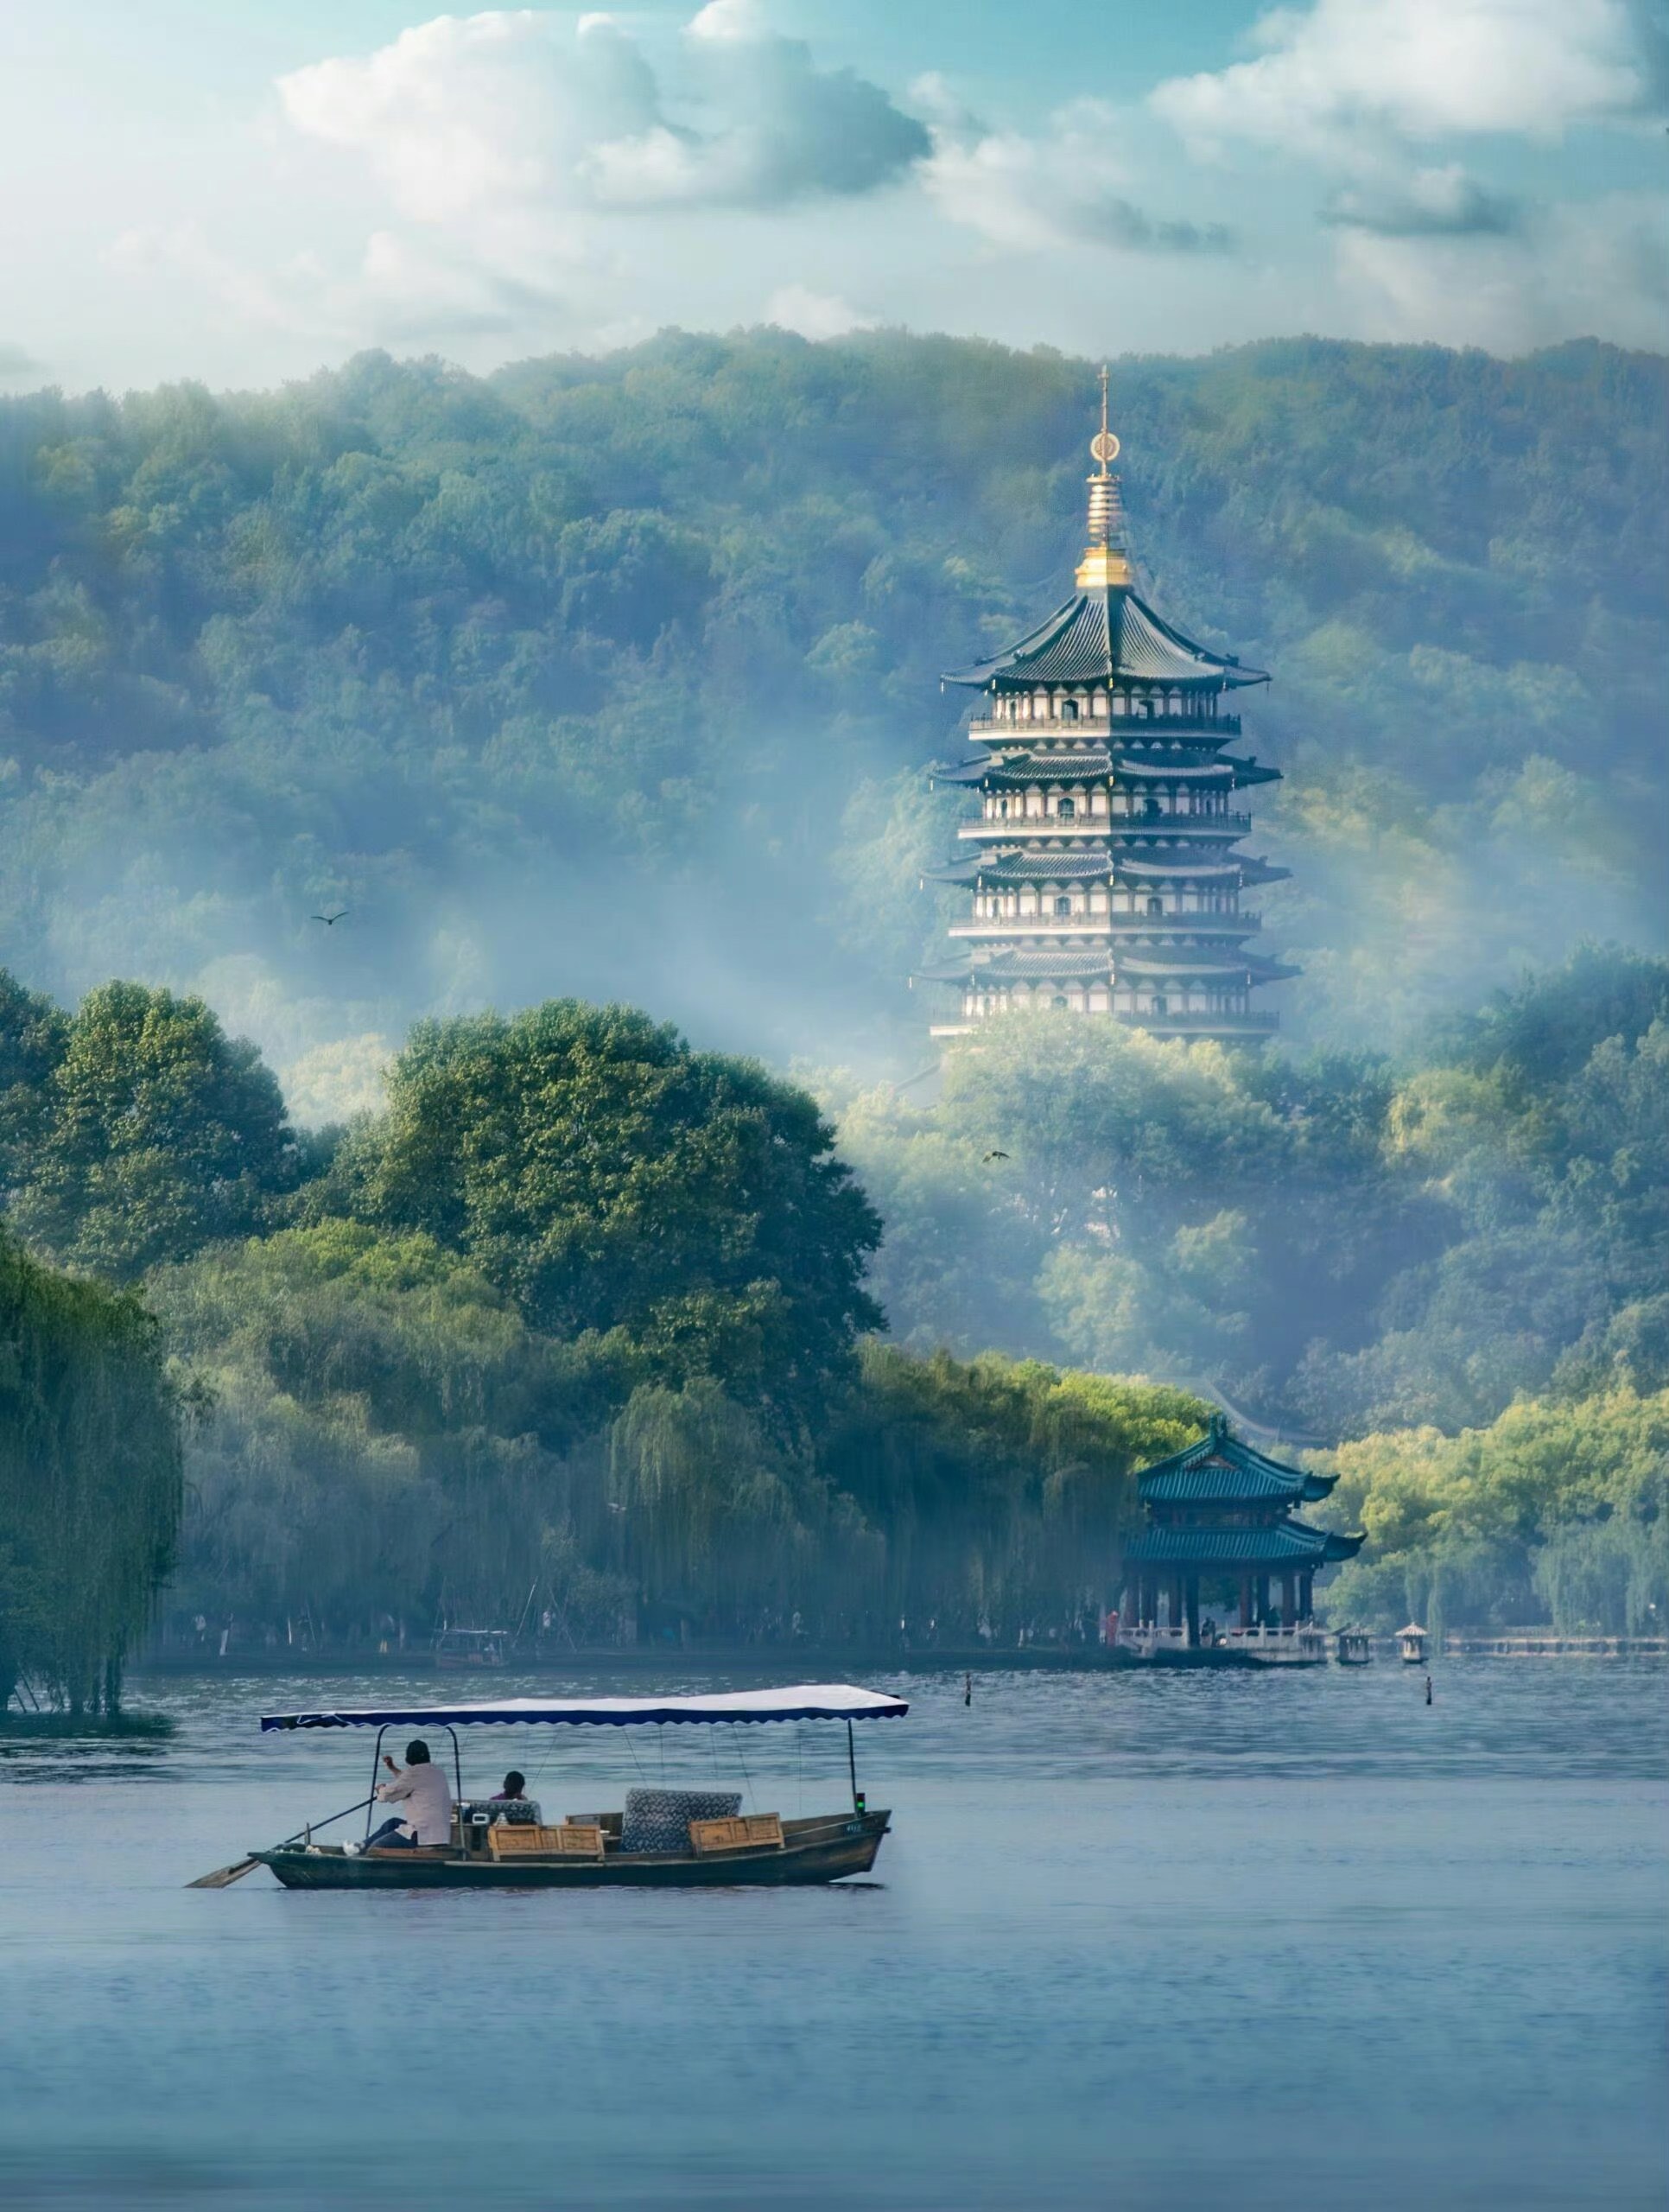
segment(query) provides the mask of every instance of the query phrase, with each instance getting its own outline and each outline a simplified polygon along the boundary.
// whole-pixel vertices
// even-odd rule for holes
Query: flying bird
[[[993,1150],[984,1155],[984,1164],[990,1164],[996,1161],[1006,1160],[1012,1156],[1005,1150]]]
[[[315,913],[310,918],[327,927],[331,927],[346,916],[349,910],[342,909],[332,913]]]

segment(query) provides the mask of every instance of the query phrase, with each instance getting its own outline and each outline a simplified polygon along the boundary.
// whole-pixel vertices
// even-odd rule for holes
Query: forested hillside
[[[297,1139],[269,1071],[200,1001],[133,982],[101,986],[71,1013],[0,976],[0,1134],[10,1219],[45,1258],[138,1290],[161,1326],[89,1285],[66,1285],[13,1254],[11,1278],[73,1324],[0,1472],[0,1624],[31,1642],[36,1680],[67,1684],[40,1637],[86,1589],[98,1545],[168,1478],[98,1330],[113,1328],[130,1363],[167,1351],[187,1424],[186,1513],[170,1613],[243,1623],[239,1634],[371,1638],[537,1610],[575,1643],[630,1633],[891,1640],[905,1623],[949,1641],[1079,1632],[1111,1593],[1138,1467],[1198,1433],[1210,1394],[1294,1438],[1342,1439],[1336,1510],[1370,1535],[1337,1600],[1383,1624],[1408,1611],[1640,1628],[1669,1600],[1669,963],[1596,949],[1425,1036],[1420,1053],[1236,1056],[1068,1019],[1019,1024],[953,1056],[934,1106],[847,1090],[835,1120],[761,1065],[698,1051],[641,1013],[567,1002],[419,1025],[390,1068],[387,1108],[331,1136]],[[143,1576],[115,1618],[143,1618]]]
[[[632,998],[716,1042],[905,1071],[928,1009],[905,986],[935,924],[917,875],[947,830],[918,771],[957,744],[936,676],[1057,602],[1078,550],[1090,372],[1051,353],[884,333],[815,345],[771,330],[717,339],[668,334],[624,354],[530,362],[488,379],[376,356],[276,394],[21,398],[0,406],[0,957],[34,984],[74,996],[117,971],[196,988],[267,1051],[305,1120],[373,1099],[376,1069],[415,1015],[563,995]],[[1153,594],[1188,628],[1276,671],[1254,708],[1256,749],[1285,768],[1253,838],[1296,872],[1266,905],[1272,939],[1307,971],[1284,998],[1296,1034],[1376,1044],[1588,936],[1655,942],[1661,925],[1655,775],[1665,645],[1665,363],[1586,343],[1511,364],[1479,354],[1296,340],[1114,370],[1135,544]]]
[[[1072,1632],[1105,1597],[1138,1466],[1196,1433],[1207,1396],[1340,1455],[1339,1509],[1370,1533],[1340,1599],[1380,1621],[1409,1608],[1637,1626],[1669,1604],[1669,969],[1659,941],[1666,364],[1585,344],[1527,360],[1295,341],[1116,370],[1128,501],[1152,594],[1188,628],[1277,672],[1255,704],[1256,750],[1285,766],[1252,841],[1295,872],[1265,903],[1272,941],[1302,963],[1280,1048],[1251,1057],[1051,1017],[985,1036],[919,1087],[930,1006],[907,979],[937,925],[918,879],[956,811],[920,772],[958,743],[937,675],[1057,602],[1078,547],[1088,372],[1054,355],[882,334],[817,346],[772,331],[525,365],[488,380],[373,356],[280,395],[19,400],[0,407],[0,1181],[10,1230],[46,1262],[136,1294],[158,1319],[91,1303],[140,1362],[166,1349],[190,1423],[175,1613],[365,1637],[541,1604],[576,1641],[625,1632],[848,1636]],[[22,1459],[0,1482],[22,1543],[41,1499]],[[46,1586],[3,1554],[20,1620]]]

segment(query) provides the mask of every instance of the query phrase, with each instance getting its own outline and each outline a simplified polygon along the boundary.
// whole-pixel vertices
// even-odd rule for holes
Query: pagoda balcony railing
[[[1229,811],[1187,813],[1158,811],[1049,817],[978,817],[960,826],[959,837],[997,843],[1009,839],[1107,837],[1163,833],[1244,836],[1252,829],[1252,819],[1247,814]]]
[[[1196,715],[1085,715],[1075,720],[1040,718],[1028,720],[988,717],[974,718],[965,728],[974,737],[995,737],[1009,742],[1039,737],[1068,739],[1139,734],[1145,741],[1156,734],[1200,734],[1236,738],[1243,733],[1241,716],[1231,714],[1214,717]]]
[[[1160,1034],[1188,1035],[1272,1033],[1279,1027],[1279,1016],[1276,1012],[1250,1009],[1242,1011],[1189,1012],[1176,1010],[1162,1014],[1117,1012],[1114,1019]]]
[[[1104,914],[1082,912],[1065,915],[1032,914],[990,917],[974,915],[950,925],[949,935],[965,938],[1095,933],[1126,938],[1186,938],[1207,936],[1251,936],[1261,930],[1261,917],[1259,913],[1168,912],[1155,916],[1117,912]]]

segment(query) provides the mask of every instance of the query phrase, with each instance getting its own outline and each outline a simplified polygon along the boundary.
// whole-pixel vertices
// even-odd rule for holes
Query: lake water
[[[180,1735],[161,1748],[10,1745],[0,1754],[0,2192],[8,2206],[176,2205],[251,2212],[355,2204],[644,2207],[1107,2208],[1659,2208],[1666,2200],[1665,2012],[1669,1954],[1669,1673],[1654,1662],[1476,1659],[1444,1663],[1429,1709],[1417,1671],[976,1676],[893,1677],[912,1714],[859,1731],[860,1782],[896,1818],[870,1885],[778,1892],[353,1896],[282,1892],[263,1869],[225,1892],[186,1891],[187,1878],[364,1794],[371,1738],[259,1736],[260,1712],[435,1695],[435,1679],[149,1679],[135,1700],[177,1716]],[[843,1802],[844,1732],[774,1729],[472,1732],[466,1782],[522,1765],[550,1815],[615,1803],[633,1780],[749,1784],[754,1807],[791,1814]],[[549,1672],[494,1681],[505,1694],[727,1687],[719,1675],[564,1678]]]

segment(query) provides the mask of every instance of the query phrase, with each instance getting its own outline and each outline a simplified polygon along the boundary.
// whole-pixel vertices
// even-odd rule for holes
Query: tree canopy
[[[390,1071],[388,1113],[343,1148],[327,1188],[379,1225],[423,1231],[469,1257],[539,1331],[562,1338],[622,1329],[669,1378],[718,1374],[733,1394],[796,1423],[810,1420],[845,1376],[855,1335],[885,1321],[863,1285],[864,1266],[880,1239],[880,1222],[834,1150],[834,1134],[809,1095],[750,1062],[691,1052],[673,1029],[631,1009],[553,1001],[509,1020],[492,1015],[418,1026]]]
[[[54,1055],[49,1076],[38,1086],[25,1075],[16,1121],[20,1172],[12,1202],[17,1226],[54,1259],[127,1283],[154,1265],[254,1226],[274,1197],[295,1186],[300,1166],[278,1085],[252,1044],[226,1039],[217,1018],[202,1001],[130,982],[113,982],[91,992],[61,1030],[38,1018],[20,1034],[48,1039]]]

